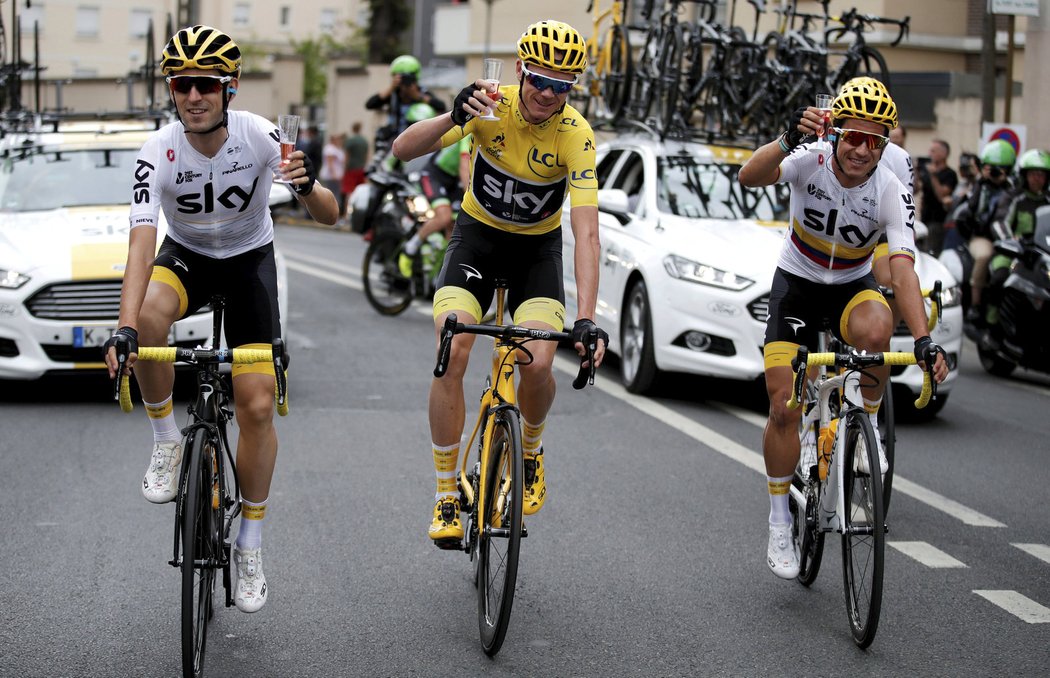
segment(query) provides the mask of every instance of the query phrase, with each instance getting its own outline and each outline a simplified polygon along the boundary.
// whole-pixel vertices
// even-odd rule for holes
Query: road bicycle
[[[830,17],[843,25],[825,29],[825,47],[839,41],[848,34],[853,34],[852,42],[843,52],[829,52],[826,80],[827,91],[836,92],[849,80],[858,76],[867,76],[880,80],[891,92],[891,74],[884,57],[879,50],[867,44],[864,35],[866,29],[877,24],[896,26],[898,35],[888,45],[892,47],[898,45],[909,33],[910,20],[908,16],[901,20],[858,13],[855,7],[838,17]]]
[[[407,277],[400,267],[400,260],[406,243],[419,229],[425,221],[416,219],[407,231],[392,225],[375,231],[364,255],[362,266],[362,277],[365,296],[371,306],[382,315],[398,315],[408,308],[414,299],[430,299],[436,289],[436,279],[441,267],[448,242],[437,233],[430,236],[417,253],[411,257],[412,263],[411,271]]]
[[[525,480],[520,418],[516,397],[515,364],[529,364],[533,358],[525,344],[535,340],[573,342],[570,333],[502,324],[505,306],[506,283],[497,281],[496,308],[492,324],[460,324],[455,314],[449,314],[442,328],[434,376],[440,378],[446,373],[454,335],[464,333],[494,337],[491,368],[482,392],[476,424],[463,450],[470,450],[477,439],[477,454],[471,468],[469,451],[463,453],[458,478],[462,509],[466,515],[463,541],[439,546],[465,552],[474,564],[474,583],[477,589],[479,630],[483,649],[488,656],[495,656],[502,646],[509,624],[515,590],[521,539],[528,535],[523,520],[523,492]],[[598,336],[595,330],[585,340],[586,354],[581,360],[581,369],[572,384],[577,390],[594,381],[594,354]]]
[[[588,67],[581,76],[580,81],[574,88],[583,97],[580,108],[581,114],[589,120],[593,112],[598,118],[614,120],[620,116],[627,101],[632,77],[632,54],[627,27],[624,23],[628,0],[613,0],[610,7],[604,10],[600,8],[600,0],[590,0],[587,10],[592,16],[592,33],[585,41],[585,47],[588,58]],[[610,24],[604,33],[600,33],[599,27],[608,17]]]
[[[240,513],[239,490],[235,463],[226,428],[233,415],[230,399],[232,391],[227,379],[220,371],[220,365],[272,362],[277,376],[275,395],[278,413],[284,416],[288,410],[286,372],[287,358],[281,338],[274,339],[272,346],[264,349],[241,349],[211,348],[219,345],[224,303],[220,296],[212,299],[213,329],[211,346],[194,348],[164,347],[139,347],[138,360],[186,363],[194,367],[197,377],[197,395],[189,410],[190,422],[182,431],[183,456],[176,498],[173,557],[168,563],[181,571],[181,631],[183,675],[188,678],[203,676],[208,624],[213,616],[216,573],[221,570],[226,608],[234,605],[230,569],[230,532],[234,520]],[[118,351],[118,370],[113,393],[125,413],[132,410],[129,380],[124,373],[125,356]]]
[[[794,409],[806,404],[800,427],[803,448],[792,482],[789,498],[794,544],[800,556],[799,582],[808,587],[815,581],[821,564],[825,534],[835,532],[842,534],[842,560],[845,600],[853,640],[864,649],[875,639],[881,610],[886,529],[882,485],[877,475],[881,469],[875,436],[861,397],[861,379],[866,369],[882,365],[908,365],[917,363],[913,353],[897,352],[859,353],[855,351],[810,353],[803,345],[793,360],[794,384],[788,407]],[[937,394],[929,364],[916,406],[922,408]],[[813,376],[808,375],[811,367],[818,368]]]

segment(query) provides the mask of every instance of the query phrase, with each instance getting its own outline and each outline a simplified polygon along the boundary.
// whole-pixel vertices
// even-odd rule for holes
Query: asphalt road
[[[1050,531],[1047,527],[1050,378],[1023,374],[1007,381],[983,374],[969,343],[959,384],[941,415],[929,424],[901,424],[882,617],[874,646],[863,652],[852,643],[844,609],[838,540],[829,536],[820,577],[810,589],[772,577],[765,565],[767,502],[760,455],[765,393],[753,385],[686,377],[671,379],[655,398],[635,398],[620,387],[612,360],[593,388],[573,392],[570,354],[558,360],[559,395],[545,435],[549,500],[541,513],[529,519],[511,625],[503,651],[492,661],[480,651],[470,561],[463,555],[435,550],[425,535],[434,487],[425,406],[434,352],[429,309],[420,305],[393,319],[378,316],[360,292],[361,241],[355,234],[281,226],[277,238],[290,266],[291,416],[278,421],[281,448],[264,535],[265,566],[271,589],[268,605],[254,616],[220,609],[209,631],[208,676],[427,676],[445,674],[509,676],[862,675],[1046,675],[1050,649]],[[149,429],[140,404],[127,416],[108,400],[104,378],[3,384],[0,410],[0,676],[179,676],[178,572],[170,566],[173,508],[147,504],[138,491],[149,453]],[[469,403],[479,390],[487,355],[478,348],[466,385]]]

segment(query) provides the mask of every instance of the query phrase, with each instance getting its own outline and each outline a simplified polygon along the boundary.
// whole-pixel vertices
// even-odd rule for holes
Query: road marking
[[[888,541],[888,545],[926,566],[932,568],[967,568],[968,566],[941,550],[926,542],[920,541]]]
[[[358,267],[351,266],[342,261],[335,260],[323,257],[319,257],[295,250],[290,251],[282,246],[281,251],[285,258],[291,257],[297,259],[301,263],[312,263],[330,269],[347,273],[359,277],[361,276],[361,269]]]
[[[667,424],[682,431],[696,440],[760,473],[765,474],[764,460],[761,455],[682,415],[654,401],[628,393],[623,386],[608,379],[596,380],[594,386]],[[914,498],[969,525],[987,527],[1007,527],[1000,522],[895,474],[893,486],[895,490]],[[757,426],[764,427],[766,419],[752,412],[730,406],[720,406],[723,410]],[[578,371],[578,366],[568,359],[558,356],[555,364],[562,371],[575,375]]]
[[[973,592],[1009,613],[1030,624],[1041,623],[1050,623],[1050,609],[1015,591],[1003,590],[974,590]]]
[[[1045,562],[1050,563],[1050,546],[1042,544],[1032,543],[1012,543],[1012,546],[1016,547]]]
[[[347,276],[318,269],[314,267],[289,259],[286,255],[286,264],[288,268],[309,275],[325,280],[346,286],[359,291],[363,291],[363,286],[359,279],[355,279]]]

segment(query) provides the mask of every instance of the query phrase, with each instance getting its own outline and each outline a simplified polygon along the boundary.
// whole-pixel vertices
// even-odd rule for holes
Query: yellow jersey
[[[528,122],[519,111],[519,86],[500,87],[503,97],[494,111],[499,120],[484,120],[474,116],[463,128],[456,126],[442,136],[442,146],[448,146],[472,134],[470,154],[470,184],[466,190],[461,209],[478,221],[508,232],[539,235],[559,227],[566,194],[572,207],[597,206],[597,188],[594,135],[590,125],[577,110],[568,105],[546,121],[536,124]]]

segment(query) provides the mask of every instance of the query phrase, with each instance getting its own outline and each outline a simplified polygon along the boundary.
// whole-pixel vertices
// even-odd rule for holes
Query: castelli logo
[[[818,158],[818,165],[823,165],[824,163],[824,155],[819,153]]]
[[[173,149],[169,148],[167,151],[166,156],[169,161],[170,162],[174,162],[175,158],[175,153]]]

